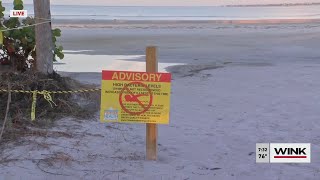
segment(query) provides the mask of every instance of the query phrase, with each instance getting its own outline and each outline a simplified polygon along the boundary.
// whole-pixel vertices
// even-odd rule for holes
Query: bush
[[[56,120],[66,117],[73,117],[79,119],[91,119],[96,115],[99,105],[100,93],[77,93],[55,94],[50,94],[55,105],[51,106],[49,102],[40,94],[37,95],[36,108],[35,107],[36,120],[31,122],[31,113],[33,97],[31,93],[21,93],[11,92],[11,101],[8,116],[8,120],[6,123],[5,136],[10,134],[9,139],[13,135],[19,137],[19,132],[26,132],[30,130],[30,127],[49,127]],[[7,90],[9,85],[12,90],[19,90],[32,91],[36,90],[41,91],[45,90],[48,91],[69,91],[83,89],[88,89],[95,88],[90,85],[84,85],[67,77],[61,77],[59,74],[55,73],[48,75],[30,72],[20,73],[9,72],[0,74],[0,90]],[[8,92],[0,92],[0,128],[3,125],[6,112],[8,96]]]
[[[0,25],[0,29],[3,30],[3,43],[0,47],[0,65],[11,65],[14,71],[24,72],[28,69],[32,69],[36,59],[35,40],[35,26],[33,26],[35,23],[35,19],[31,17],[28,17],[20,21],[19,18],[15,18],[11,17],[7,19],[4,18],[4,13],[5,9],[2,5],[2,3],[0,0],[0,18],[1,20]],[[61,36],[61,29],[53,29],[52,31],[54,48],[53,52],[54,62],[57,58],[62,59],[64,58],[63,50],[63,47],[56,44],[57,38]],[[23,10],[23,0],[14,0],[13,4],[15,10]],[[42,21],[47,21],[46,19]]]

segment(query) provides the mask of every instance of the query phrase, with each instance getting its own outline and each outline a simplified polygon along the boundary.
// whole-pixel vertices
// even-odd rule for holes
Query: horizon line
[[[155,5],[102,5],[96,4],[98,5],[86,4],[59,4],[51,3],[51,5],[68,6],[95,6],[114,7],[245,7],[272,6],[305,6],[320,5],[320,2],[306,2],[304,3],[279,3],[261,4],[235,4],[217,5],[157,5],[159,6]],[[33,5],[33,3],[26,3],[23,5]],[[13,4],[11,3],[2,3],[5,4]]]

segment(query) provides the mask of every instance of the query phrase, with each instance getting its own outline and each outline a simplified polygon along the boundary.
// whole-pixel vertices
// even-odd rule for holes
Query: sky
[[[314,2],[320,3],[320,0],[51,0],[52,5],[53,4],[60,4],[65,5],[69,4],[74,5],[94,5],[117,6],[211,6],[228,5],[251,4],[267,4],[290,3]],[[11,3],[14,1],[12,0],[1,0],[5,3]],[[32,3],[34,1],[32,0],[24,0],[24,2],[28,3]]]

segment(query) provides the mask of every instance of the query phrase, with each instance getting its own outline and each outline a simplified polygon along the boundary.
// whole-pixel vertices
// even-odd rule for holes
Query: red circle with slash
[[[119,101],[120,105],[124,111],[131,115],[140,115],[144,113],[149,110],[152,104],[153,99],[152,92],[149,87],[145,84],[140,82],[132,82],[124,86],[119,95]],[[130,102],[136,102],[144,109],[141,111],[137,112],[133,112],[127,109],[123,103],[123,97],[122,99],[123,94],[126,90],[128,93],[128,95],[125,95],[125,96],[124,100]],[[127,87],[133,84],[136,84],[142,86],[140,87],[144,87],[148,92],[148,95],[135,94]],[[138,98],[141,96],[147,96],[149,97],[149,101],[148,105],[144,105]]]

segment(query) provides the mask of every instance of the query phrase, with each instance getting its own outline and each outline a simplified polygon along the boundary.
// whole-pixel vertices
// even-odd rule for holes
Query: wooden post
[[[158,147],[157,141],[158,131],[157,124],[146,124],[146,156],[147,160],[157,160],[157,145]],[[155,47],[147,47],[146,50],[146,72],[158,72],[157,52],[157,48]]]
[[[36,25],[35,27],[36,49],[36,70],[43,73],[49,74],[53,73],[53,47],[52,34],[51,23],[43,23],[45,24]],[[51,19],[50,6],[50,0],[33,0],[34,4],[34,8],[35,20],[36,23],[40,23],[46,21],[50,21]]]

